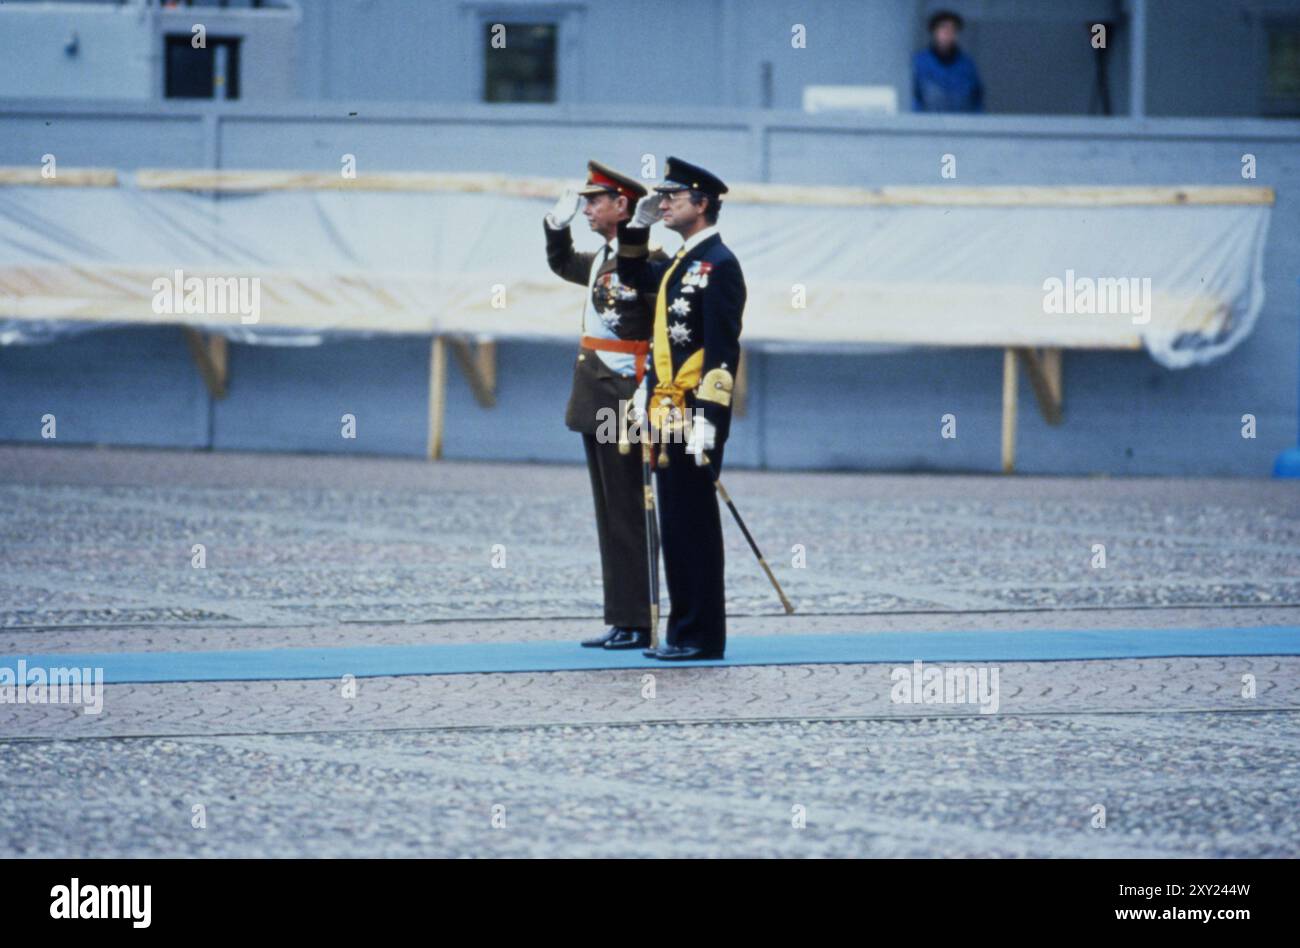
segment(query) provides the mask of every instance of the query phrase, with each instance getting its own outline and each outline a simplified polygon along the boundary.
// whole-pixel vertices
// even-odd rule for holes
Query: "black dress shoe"
[[[617,627],[610,627],[604,634],[581,641],[580,646],[590,648],[603,648],[607,642],[614,638],[624,630]]]
[[[629,628],[615,628],[613,636],[604,642],[603,648],[609,650],[618,650],[645,649],[650,643],[650,636],[649,629]]]
[[[674,646],[666,644],[657,649],[646,650],[643,654],[647,657],[665,661],[720,660],[724,655],[720,652],[714,652],[691,646]]]

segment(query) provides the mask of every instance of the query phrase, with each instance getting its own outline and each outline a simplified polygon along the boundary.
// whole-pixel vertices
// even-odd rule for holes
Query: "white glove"
[[[702,466],[706,465],[705,453],[715,448],[717,431],[715,425],[702,416],[698,416],[694,422],[685,449],[686,453],[693,455],[697,466]]]
[[[647,396],[647,385],[644,378],[636,390],[633,397],[633,418],[644,420],[646,416]]]
[[[583,198],[575,188],[566,188],[546,217],[547,224],[554,230],[560,230],[568,227],[579,212],[583,203]]]
[[[662,213],[660,207],[661,195],[656,192],[652,192],[638,201],[630,226],[642,228],[648,228],[661,219]]]

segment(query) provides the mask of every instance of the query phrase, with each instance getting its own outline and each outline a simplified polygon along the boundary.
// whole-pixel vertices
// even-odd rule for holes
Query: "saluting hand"
[[[547,223],[553,230],[561,230],[569,226],[581,209],[583,199],[576,188],[569,187],[564,190],[547,216]]]
[[[648,228],[661,219],[662,211],[660,207],[661,195],[654,191],[639,200],[629,226]]]

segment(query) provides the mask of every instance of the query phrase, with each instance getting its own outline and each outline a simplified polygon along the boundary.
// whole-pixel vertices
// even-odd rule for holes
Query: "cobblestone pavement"
[[[343,693],[347,683],[332,681],[261,681],[105,685],[102,710],[94,714],[70,704],[0,704],[0,739],[211,735],[407,729],[499,728],[519,725],[739,721],[752,720],[1070,714],[1105,712],[1148,713],[1206,710],[1233,712],[1300,709],[1300,657],[1236,657],[980,664],[971,667],[997,673],[997,705],[985,713],[976,701],[959,704],[902,704],[891,699],[893,664],[799,665],[643,670],[416,676],[368,678],[355,681],[355,696]],[[1255,687],[1249,699],[1242,694],[1247,675]]]
[[[1294,856],[1300,810],[1300,753],[1292,714],[1225,714],[1038,717],[571,727],[529,727],[505,731],[360,733],[9,744],[0,810],[4,855],[505,855],[1132,856]]]
[[[1000,682],[996,714],[972,704],[901,704],[891,699],[893,665],[819,665],[474,675],[362,678],[353,696],[329,680],[108,685],[99,715],[65,705],[0,705],[0,855],[948,855],[1295,856],[1300,853],[1300,656],[978,664]],[[0,654],[577,639],[599,626],[599,590],[584,473],[578,468],[0,446]],[[728,590],[735,635],[922,630],[1203,627],[1300,625],[1300,490],[1280,482],[865,476],[728,472],[729,487],[801,613],[783,617],[741,539],[728,523]],[[207,568],[191,565],[201,543]]]
[[[0,449],[0,507],[4,512],[0,628],[178,624],[190,627],[224,624],[276,626],[598,615],[600,593],[585,471],[575,467],[474,464],[11,447]],[[731,490],[794,602],[806,613],[1005,611],[1026,608],[1300,605],[1300,490],[1281,482],[867,476],[728,472]],[[738,532],[727,524],[729,604],[735,615],[773,613],[775,600]],[[193,569],[194,545],[202,544],[207,568]],[[1105,568],[1093,567],[1097,543],[1105,546]]]

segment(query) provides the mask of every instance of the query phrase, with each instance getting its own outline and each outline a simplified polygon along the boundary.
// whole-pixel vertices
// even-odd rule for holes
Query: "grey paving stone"
[[[0,854],[7,856],[171,855],[258,856],[660,856],[1116,856],[1120,857],[1291,856],[1300,844],[1300,757],[1293,713],[1168,715],[1153,722],[1125,716],[946,718],[882,721],[528,728],[510,731],[360,733],[4,744],[7,790],[0,800]],[[204,827],[193,826],[200,806]]]
[[[915,705],[892,700],[892,665],[819,665],[370,678],[345,697],[341,682],[230,682],[108,686],[100,715],[66,705],[0,705],[0,856],[566,855],[571,856],[1290,856],[1300,854],[1296,781],[1300,767],[1300,656],[974,664],[998,675],[997,714],[969,702]],[[599,590],[584,473],[578,468],[0,446],[0,654],[579,639],[599,625]],[[730,488],[801,613],[785,618],[738,534],[728,526],[728,591],[735,635],[982,629],[1219,627],[1300,624],[1300,492],[1291,484],[1239,481],[898,477],[729,472]],[[190,568],[193,543],[205,544],[207,569]],[[495,543],[506,547],[506,568],[489,563]],[[1106,545],[1107,567],[1091,566],[1096,543]],[[201,804],[207,827],[191,825]]]

